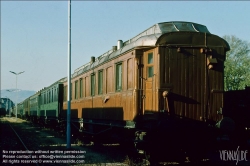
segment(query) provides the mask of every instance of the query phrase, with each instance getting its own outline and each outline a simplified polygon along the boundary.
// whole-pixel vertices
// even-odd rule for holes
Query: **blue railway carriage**
[[[59,115],[62,108],[63,92],[63,85],[61,82],[66,78],[62,78],[51,85],[42,89],[40,92],[41,96],[40,97],[40,106],[39,123],[51,125],[52,124],[54,124],[58,122]]]
[[[30,120],[35,123],[37,122],[37,117],[39,116],[40,112],[40,91],[38,91],[38,92],[34,94],[34,95],[29,98],[30,110]]]

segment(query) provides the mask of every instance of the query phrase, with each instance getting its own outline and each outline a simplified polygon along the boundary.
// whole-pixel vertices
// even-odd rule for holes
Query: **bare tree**
[[[230,36],[227,35],[222,37],[227,41],[230,46],[230,51],[227,52],[225,64],[225,73],[224,77],[225,85],[225,90],[236,90],[245,89],[245,86],[250,86],[250,43],[247,42],[240,39],[233,35]]]

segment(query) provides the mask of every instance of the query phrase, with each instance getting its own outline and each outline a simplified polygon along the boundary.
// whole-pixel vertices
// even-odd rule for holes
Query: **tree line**
[[[222,36],[228,43],[230,47],[230,51],[227,52],[226,56],[226,60],[224,64],[225,68],[224,69],[224,89],[225,91],[234,90],[238,90],[245,89],[246,86],[250,86],[250,43],[246,41],[242,40],[237,37],[233,35],[229,36],[229,35]]]

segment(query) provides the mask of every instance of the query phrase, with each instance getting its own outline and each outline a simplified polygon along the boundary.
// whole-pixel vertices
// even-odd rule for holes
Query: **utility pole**
[[[18,73],[11,71],[10,72],[16,75],[16,92],[17,90],[16,98],[16,120],[17,118],[17,105],[18,101],[17,100],[18,100],[18,96],[17,85],[17,76],[20,74],[24,73],[24,71]]]
[[[71,119],[71,0],[68,0],[68,32],[68,81],[67,79],[68,86],[67,106],[67,134],[66,132],[67,138],[67,149],[71,148],[71,127],[70,123]]]

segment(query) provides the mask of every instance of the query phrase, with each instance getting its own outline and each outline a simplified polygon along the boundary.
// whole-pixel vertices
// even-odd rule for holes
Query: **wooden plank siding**
[[[135,97],[134,93],[136,93],[135,88],[134,76],[136,71],[135,68],[135,51],[131,51],[121,56],[104,64],[78,76],[72,79],[72,93],[71,110],[77,110],[77,117],[74,117],[79,119],[84,118],[91,119],[114,120],[134,120],[137,114],[137,107],[132,106],[136,103],[133,102]],[[122,63],[122,90],[117,92],[116,88],[116,65]],[[98,71],[103,70],[103,93],[98,95]],[[78,96],[75,99],[75,81],[78,81],[78,88],[78,92],[80,90],[80,79],[83,79],[83,94],[82,98],[77,91]],[[95,85],[94,89],[95,93],[92,97],[91,95],[91,80],[90,78],[93,73],[95,78]],[[65,112],[67,109],[67,103],[68,102],[64,101],[63,108]],[[65,87],[67,84],[65,81]]]
[[[143,62],[144,66],[143,69],[143,80],[142,78],[143,82],[144,93],[143,91],[144,97],[143,96],[144,105],[144,114],[150,113],[157,112],[159,111],[158,98],[158,82],[159,78],[158,63],[158,49],[156,46],[156,48],[145,51],[143,57],[144,55]],[[148,55],[151,54],[152,54],[153,58],[152,60],[153,62],[149,64],[148,61]],[[150,67],[153,67],[153,71],[152,76],[149,76],[149,71],[148,71]]]
[[[184,117],[200,121],[208,119],[214,121],[221,120],[221,116],[216,113],[223,105],[223,93],[217,93],[223,90],[223,78],[225,54],[230,48],[226,41],[219,37],[206,32],[204,28],[205,32],[187,31],[177,31],[166,33],[151,35],[144,33],[139,35],[145,35],[128,42],[121,48],[112,52],[108,52],[97,58],[96,61],[88,63],[74,72],[72,80],[72,100],[71,109],[77,113],[74,113],[76,119],[93,119],[123,121],[136,121],[139,114],[143,115],[144,119],[155,119],[159,118],[158,113],[166,110],[174,113],[180,117]],[[100,82],[98,75],[99,71],[102,71],[102,93],[99,93],[100,88],[98,83]],[[216,58],[217,63],[212,64],[213,67],[208,64],[211,58]],[[64,96],[63,109],[65,113],[67,109],[67,103]],[[168,96],[164,100],[163,93],[165,91],[169,92]],[[82,93],[79,91],[81,78],[83,83],[82,88]],[[206,52],[200,51],[206,48]],[[64,84],[66,90],[67,81]],[[67,95],[65,90],[65,97]]]
[[[174,102],[174,107],[169,109],[173,109],[176,115],[185,117],[197,120],[203,120],[205,111],[207,110],[207,118],[215,121],[220,119],[216,112],[221,107],[223,107],[223,98],[222,94],[211,93],[211,90],[214,89],[223,91],[223,70],[221,66],[223,66],[223,61],[222,60],[218,63],[219,68],[215,70],[211,70],[207,69],[206,58],[205,54],[200,53],[200,49],[190,48],[184,48],[183,52],[179,53],[177,52],[177,48],[171,48],[161,47],[160,52],[160,71],[161,69],[160,78],[160,88],[159,92],[163,92],[165,90],[170,90],[172,94],[169,96],[169,100]],[[164,100],[161,94],[159,94],[162,101]],[[225,54],[222,51],[220,54],[221,55]],[[215,53],[213,57],[218,57]],[[160,109],[164,108],[162,103],[161,107]]]

